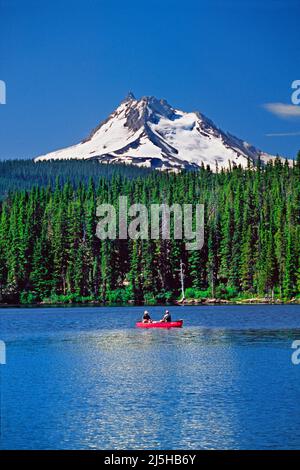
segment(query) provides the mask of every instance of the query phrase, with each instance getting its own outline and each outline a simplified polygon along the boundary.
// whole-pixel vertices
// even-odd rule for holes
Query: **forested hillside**
[[[2,302],[75,301],[126,302],[130,300],[147,303],[177,299],[180,294],[179,265],[183,259],[186,294],[197,298],[206,297],[231,298],[241,296],[267,295],[289,300],[300,293],[300,156],[293,168],[278,161],[263,168],[259,167],[254,171],[237,168],[229,172],[212,173],[209,169],[179,174],[150,173],[142,178],[131,179],[116,173],[109,179],[102,177],[75,185],[73,181],[56,182],[54,187],[36,187],[11,193],[1,204],[0,225],[0,285]],[[117,205],[119,195],[128,195],[131,203],[203,203],[205,207],[205,244],[201,251],[186,251],[184,240],[119,240],[102,242],[95,235],[97,221],[96,208],[99,203],[107,202]]]

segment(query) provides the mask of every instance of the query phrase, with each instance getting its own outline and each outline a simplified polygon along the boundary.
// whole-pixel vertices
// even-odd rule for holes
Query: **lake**
[[[0,366],[1,382],[1,449],[268,449],[296,449],[300,447],[300,366],[292,363],[292,342],[300,338],[300,306],[267,305],[237,306],[170,307],[173,318],[184,318],[183,329],[159,330],[141,330],[135,328],[135,322],[140,318],[143,308],[133,307],[6,308],[0,310],[0,339],[7,343],[7,364]],[[158,307],[148,307],[154,319],[160,319],[163,309]]]

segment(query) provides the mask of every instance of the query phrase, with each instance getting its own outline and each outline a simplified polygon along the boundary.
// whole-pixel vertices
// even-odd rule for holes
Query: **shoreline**
[[[128,302],[129,303],[114,303],[88,302],[82,303],[70,302],[50,303],[42,302],[29,304],[17,303],[16,304],[4,303],[0,304],[0,309],[13,308],[52,308],[64,307],[68,308],[77,307],[93,307],[97,308],[106,307],[149,307],[147,308],[156,307],[175,307],[186,306],[184,307],[193,306],[222,306],[226,305],[230,306],[235,305],[249,306],[250,305],[300,305],[300,299],[295,298],[288,300],[275,299],[257,298],[231,300],[223,299],[209,299],[186,299],[183,301],[176,301],[168,303],[158,303],[152,304]]]

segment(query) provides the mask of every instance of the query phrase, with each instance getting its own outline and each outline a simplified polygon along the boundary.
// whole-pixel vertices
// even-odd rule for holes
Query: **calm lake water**
[[[173,318],[184,318],[184,329],[162,330],[139,330],[134,327],[142,308],[76,308],[0,309],[0,339],[5,340],[7,348],[7,366],[0,366],[1,382],[1,432],[0,449],[260,449],[300,449],[300,367],[292,364],[292,341],[300,338],[300,306],[201,306],[170,308]],[[156,320],[160,317],[162,309],[157,307],[149,309]]]

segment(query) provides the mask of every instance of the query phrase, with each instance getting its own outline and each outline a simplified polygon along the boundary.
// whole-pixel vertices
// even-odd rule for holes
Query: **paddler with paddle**
[[[152,323],[152,320],[148,311],[146,310],[145,309],[142,320],[144,324],[145,323]]]
[[[172,321],[170,312],[167,310],[166,310],[164,315],[162,319],[159,321],[164,322],[170,322]]]

